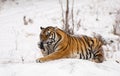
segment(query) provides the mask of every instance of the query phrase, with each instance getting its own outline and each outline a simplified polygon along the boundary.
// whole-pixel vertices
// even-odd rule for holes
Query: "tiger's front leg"
[[[58,52],[54,52],[44,57],[40,58],[37,59],[36,62],[39,63],[45,62],[58,59],[65,58],[69,56],[69,54],[65,51],[56,51]]]

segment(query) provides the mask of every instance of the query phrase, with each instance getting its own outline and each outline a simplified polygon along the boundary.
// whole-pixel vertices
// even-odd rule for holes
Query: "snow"
[[[102,37],[109,43],[105,46],[103,46],[105,54],[106,61],[100,64],[84,60],[74,59],[65,59],[52,61],[44,63],[35,63],[36,58],[41,57],[42,57],[40,50],[37,45],[39,41],[40,26],[46,27],[49,26],[56,26],[60,28],[62,28],[62,19],[61,10],[59,2],[59,0],[7,0],[3,2],[2,1],[4,0],[0,0],[0,76],[39,76],[50,76],[54,75],[61,76],[92,76],[103,76],[101,75],[110,76],[120,76],[120,64],[115,62],[117,61],[120,62],[120,37],[118,36],[113,34],[113,25],[115,24],[116,14],[117,11],[120,10],[120,0],[75,0],[74,11],[75,21],[77,21],[81,20],[81,27],[75,29],[75,34],[79,35],[84,34],[89,36],[93,36],[95,33],[98,34],[102,35]],[[27,20],[32,19],[32,23],[29,22],[28,25],[24,25],[23,18],[25,15]],[[64,7],[65,5],[65,0],[62,0],[63,4]],[[113,41],[111,44],[111,40]]]
[[[120,75],[119,71],[120,73],[120,65],[118,63],[114,62],[106,61],[102,63],[98,64],[98,63],[91,62],[86,60],[68,59],[63,59],[65,60],[58,60],[45,63],[28,63],[24,64],[20,63],[16,64],[13,63],[9,64],[0,64],[0,75],[5,76],[56,76],[54,75],[61,76],[89,76],[87,75],[92,76],[118,76]]]

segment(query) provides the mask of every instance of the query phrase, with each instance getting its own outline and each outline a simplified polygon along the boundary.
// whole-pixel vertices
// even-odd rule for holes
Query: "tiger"
[[[57,27],[49,26],[45,28],[41,27],[40,30],[41,28],[40,36],[39,34],[40,39],[39,48],[44,52],[46,53],[43,53],[44,56],[35,60],[37,61],[35,62],[39,63],[46,62],[58,59],[69,58],[82,59],[87,60],[98,63],[102,63],[103,62],[105,58],[104,59],[104,54],[102,46],[103,44],[102,40],[98,39],[100,38],[95,37],[91,37],[84,35],[77,36],[71,35],[67,33],[61,29]]]

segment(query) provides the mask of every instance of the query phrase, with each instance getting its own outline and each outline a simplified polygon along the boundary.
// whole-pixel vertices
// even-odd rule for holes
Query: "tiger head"
[[[56,50],[54,49],[56,44],[57,45],[58,42],[61,39],[58,37],[58,35],[57,35],[57,30],[59,29],[56,27],[49,26],[49,27],[43,28],[43,27],[40,27],[41,30],[40,35],[39,34],[40,42],[38,43],[38,46],[41,49],[41,51],[44,56],[48,55]],[[54,48],[53,47],[54,47]]]
[[[49,26],[45,28],[41,27],[40,26],[41,31],[39,36],[40,38],[40,43],[39,41],[38,46],[41,50],[44,56],[47,55],[48,55],[53,52],[58,50],[56,49],[59,49],[59,47],[57,47],[63,43],[63,42],[67,40],[68,39],[63,39],[68,37],[65,37],[66,33],[62,30],[56,27]]]
[[[55,29],[57,28],[53,27],[50,26],[46,28],[40,27],[41,31],[40,35],[40,39],[41,43],[50,45],[54,43],[56,39],[55,36],[56,38],[55,33]]]

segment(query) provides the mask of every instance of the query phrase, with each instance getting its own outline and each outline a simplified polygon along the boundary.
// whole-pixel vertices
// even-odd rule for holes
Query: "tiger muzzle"
[[[44,44],[45,43],[42,42],[38,43],[39,48],[44,50]]]

